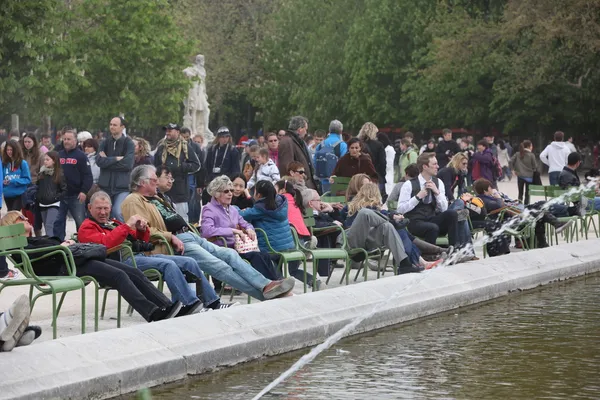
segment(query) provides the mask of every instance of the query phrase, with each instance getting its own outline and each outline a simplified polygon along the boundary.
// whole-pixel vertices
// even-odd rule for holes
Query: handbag
[[[235,235],[234,244],[234,249],[240,254],[251,252],[255,252],[259,251],[258,243],[257,239],[253,240],[247,235],[242,236],[240,235]]]
[[[95,243],[74,243],[68,247],[72,254],[76,265],[80,265],[90,260],[94,260],[105,261],[107,254],[107,250],[105,246],[101,244]]]

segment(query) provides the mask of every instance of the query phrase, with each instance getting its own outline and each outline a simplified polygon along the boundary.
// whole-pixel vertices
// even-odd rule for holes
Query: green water
[[[484,399],[600,399],[600,276],[596,275],[505,298],[483,305],[343,340],[263,398],[265,399]],[[250,399],[303,355],[307,350],[258,361],[153,389],[153,399],[172,400],[178,399],[235,400]]]

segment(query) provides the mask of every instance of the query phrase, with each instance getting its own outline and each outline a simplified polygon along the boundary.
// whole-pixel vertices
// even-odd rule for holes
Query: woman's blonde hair
[[[133,137],[132,140],[137,141],[139,144],[139,149],[140,149],[139,153],[136,152],[135,156],[139,158],[145,157],[149,155],[151,148],[150,144],[146,139],[139,137]]]
[[[451,159],[449,163],[449,166],[453,168],[456,172],[457,171],[461,170],[461,164],[463,160],[468,160],[467,156],[463,153],[456,153]]]
[[[22,219],[23,214],[19,211],[9,211],[5,216],[0,219],[0,226],[2,226],[13,225],[22,220],[21,217]]]
[[[348,215],[353,215],[363,208],[372,207],[380,209],[382,205],[382,199],[380,191],[378,185],[374,183],[368,183],[363,185],[355,197],[348,205]]]
[[[374,124],[371,122],[366,122],[361,128],[357,137],[364,141],[365,140],[375,140],[377,139],[378,127]]]
[[[346,193],[346,201],[349,202],[359,191],[363,185],[363,181],[365,178],[371,181],[370,177],[367,175],[362,173],[360,174],[353,175],[349,182],[348,187]]]

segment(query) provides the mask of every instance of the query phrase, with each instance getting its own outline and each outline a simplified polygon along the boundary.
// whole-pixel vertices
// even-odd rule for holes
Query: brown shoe
[[[286,278],[278,281],[273,281],[266,286],[263,290],[263,294],[266,300],[269,300],[290,292],[293,288],[295,284],[295,278]]]

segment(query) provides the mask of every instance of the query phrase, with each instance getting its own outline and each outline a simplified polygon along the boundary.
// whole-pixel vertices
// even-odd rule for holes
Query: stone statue
[[[207,98],[205,81],[206,77],[206,71],[204,65],[204,56],[200,54],[196,56],[194,65],[183,70],[184,74],[194,82],[192,87],[189,91],[188,97],[184,102],[185,108],[185,112],[183,120],[183,125],[191,130],[192,134],[202,134],[206,142],[211,142],[215,137],[209,129],[209,117],[210,113],[209,104]]]

